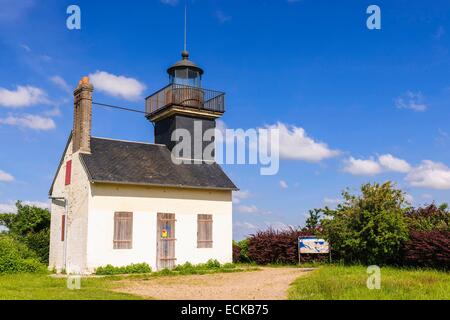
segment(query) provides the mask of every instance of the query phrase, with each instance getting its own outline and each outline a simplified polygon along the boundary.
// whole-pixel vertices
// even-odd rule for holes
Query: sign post
[[[331,259],[331,252],[330,247],[328,242],[323,239],[321,239],[314,237],[299,237],[298,240],[298,249],[299,263],[300,265],[301,261],[302,254],[330,254],[330,261]]]

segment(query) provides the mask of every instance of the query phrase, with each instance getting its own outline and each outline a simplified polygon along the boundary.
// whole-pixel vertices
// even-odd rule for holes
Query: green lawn
[[[140,299],[139,297],[127,294],[112,292],[111,290],[118,284],[114,280],[119,278],[115,277],[95,278],[81,279],[81,286],[80,290],[71,290],[67,288],[67,279],[63,278],[54,278],[44,274],[17,274],[13,275],[0,275],[0,300],[24,300],[82,300],[133,299]]]
[[[361,266],[346,266],[324,265],[311,273],[294,281],[289,290],[289,299],[425,299],[450,299],[450,273],[427,270],[413,270],[385,267],[381,268],[381,290],[369,290],[366,286],[367,277],[366,268]],[[82,278],[80,290],[68,290],[66,278],[55,278],[45,274],[0,275],[0,300],[10,299],[55,300],[73,299],[77,300],[128,299],[142,299],[138,296],[113,292],[112,290],[120,285],[118,281],[125,278],[121,276],[109,276],[102,278]],[[157,276],[181,276],[174,273],[166,275],[155,273],[150,275],[134,275],[129,277],[135,280],[144,280]],[[252,267],[245,270],[234,270],[238,271],[251,271]]]
[[[289,290],[289,299],[296,300],[374,300],[378,299],[385,300],[391,299],[400,300],[445,299],[450,299],[450,273],[431,270],[421,270],[386,267],[381,268],[381,290],[368,290],[366,283],[368,275],[364,266],[347,266],[325,265],[314,271],[310,274],[294,281]]]
[[[119,280],[128,279],[144,281],[156,277],[180,277],[184,275],[195,274],[204,274],[255,271],[259,268],[252,266],[223,266],[219,268],[205,269],[205,266],[194,266],[180,265],[177,269],[172,271],[166,270],[145,274],[132,274],[125,276],[112,276],[81,278],[81,288],[78,290],[71,290],[67,288],[67,279],[62,277],[56,278],[46,274],[22,274],[0,275],[0,300],[89,300],[142,299],[142,297],[111,291],[120,286]]]

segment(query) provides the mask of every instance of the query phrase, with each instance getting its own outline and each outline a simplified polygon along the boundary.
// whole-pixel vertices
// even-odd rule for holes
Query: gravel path
[[[218,300],[278,300],[287,298],[287,290],[290,284],[297,278],[308,273],[312,269],[284,268],[261,268],[261,270],[244,272],[228,273],[221,273],[205,275],[192,275],[169,277],[159,277],[148,280],[126,280],[122,281],[122,285],[117,291],[129,293],[149,298],[168,300],[201,300],[205,299]]]

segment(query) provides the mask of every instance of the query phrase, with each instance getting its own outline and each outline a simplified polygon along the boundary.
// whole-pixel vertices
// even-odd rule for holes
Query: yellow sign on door
[[[165,228],[164,230],[163,228],[161,236],[163,238],[167,238],[168,236],[168,232]]]

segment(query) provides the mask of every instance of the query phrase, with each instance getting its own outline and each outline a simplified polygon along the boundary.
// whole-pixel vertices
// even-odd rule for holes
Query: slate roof
[[[151,144],[91,137],[91,154],[81,154],[81,158],[91,182],[112,183],[142,185],[212,189],[237,190],[237,188],[217,163],[187,164],[174,164],[171,158],[171,151],[164,145]]]

